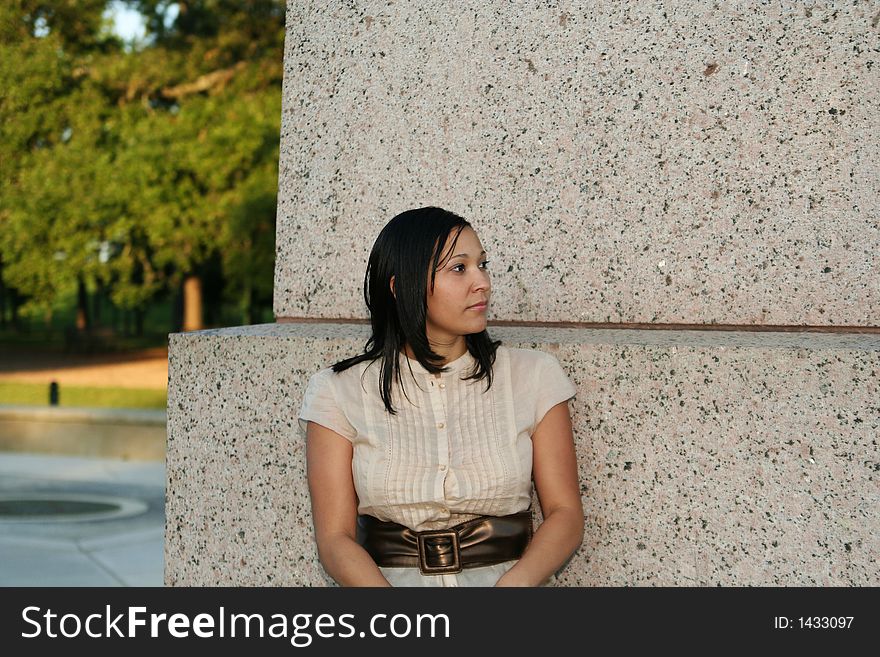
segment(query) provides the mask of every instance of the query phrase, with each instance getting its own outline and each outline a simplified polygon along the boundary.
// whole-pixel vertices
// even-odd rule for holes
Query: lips
[[[467,309],[484,309],[487,305],[488,301],[484,301],[477,304],[471,306]]]

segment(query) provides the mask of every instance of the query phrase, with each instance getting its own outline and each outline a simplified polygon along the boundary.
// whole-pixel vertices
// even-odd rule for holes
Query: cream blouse
[[[352,476],[358,499],[358,513],[400,523],[416,531],[445,528],[481,515],[507,515],[528,509],[531,501],[532,434],[545,413],[555,405],[576,396],[576,389],[554,356],[545,352],[498,346],[491,389],[485,391],[487,381],[464,381],[477,363],[469,351],[447,365],[449,370],[436,378],[416,361],[400,353],[401,375],[408,402],[394,382],[391,399],[397,415],[388,414],[379,394],[379,362],[363,362],[337,374],[328,367],[314,374],[306,387],[298,422],[304,437],[308,421],[315,421],[353,442]],[[381,568],[392,584],[421,586],[492,585],[514,562],[481,568],[466,569],[457,575],[422,576],[416,568]]]

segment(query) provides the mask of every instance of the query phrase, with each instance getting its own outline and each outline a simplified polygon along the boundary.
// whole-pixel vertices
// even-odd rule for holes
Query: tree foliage
[[[18,2],[0,8],[0,127],[0,250],[3,282],[28,298],[30,312],[44,311],[81,281],[107,288],[119,308],[142,308],[158,296],[177,292],[185,276],[198,276],[208,261],[220,257],[228,298],[248,317],[254,303],[271,297],[282,63],[284,6],[279,0],[167,2],[143,0],[129,2],[147,18],[148,38],[143,48],[129,49],[107,29],[105,0]]]

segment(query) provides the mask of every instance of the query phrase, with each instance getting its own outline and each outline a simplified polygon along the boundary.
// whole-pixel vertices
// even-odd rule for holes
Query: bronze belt
[[[423,575],[459,573],[462,569],[496,564],[520,558],[531,540],[532,532],[531,509],[523,512],[505,516],[481,516],[446,529],[417,532],[397,523],[379,520],[373,516],[358,515],[358,541],[380,567],[418,567]]]

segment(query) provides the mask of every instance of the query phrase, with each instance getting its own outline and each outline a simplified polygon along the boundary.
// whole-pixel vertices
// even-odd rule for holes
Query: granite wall
[[[495,271],[493,320],[764,325],[878,326],[880,314],[880,271],[878,267],[880,176],[880,8],[876,3],[678,2],[407,2],[289,2],[282,123],[275,312],[279,318],[364,318],[360,289],[371,242],[391,216],[413,207],[439,204],[473,221]]]
[[[880,550],[877,517],[879,460],[877,440],[880,411],[880,336],[710,331],[641,331],[505,327],[491,330],[506,345],[543,349],[554,353],[579,389],[572,408],[587,526],[585,543],[558,578],[571,585],[877,585]],[[170,363],[166,581],[169,585],[323,585],[329,582],[316,558],[305,475],[304,439],[295,419],[309,374],[358,350],[368,336],[366,325],[320,323],[286,323],[172,335]]]
[[[558,578],[567,585],[880,585],[880,450],[880,231],[878,166],[880,10],[875,3],[541,3],[297,2],[288,5],[274,306],[278,324],[174,334],[170,337],[166,575],[167,585],[328,585],[314,548],[297,411],[310,373],[361,350],[367,335],[362,287],[367,256],[377,233],[392,216],[408,208],[439,204],[471,220],[488,252],[494,279],[489,332],[509,345],[553,351],[579,388],[572,407],[587,525],[585,543]]]

